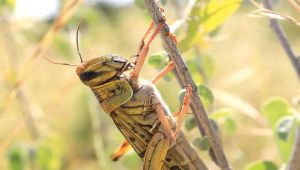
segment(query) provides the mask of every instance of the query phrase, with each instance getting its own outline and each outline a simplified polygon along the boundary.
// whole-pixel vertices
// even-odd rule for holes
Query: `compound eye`
[[[80,79],[83,81],[88,81],[94,78],[98,75],[98,73],[93,71],[86,71],[88,72],[84,72],[79,75]]]

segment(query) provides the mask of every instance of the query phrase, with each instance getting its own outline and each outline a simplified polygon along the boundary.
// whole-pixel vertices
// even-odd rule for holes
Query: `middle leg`
[[[157,81],[163,77],[172,70],[173,70],[173,69],[175,65],[173,61],[170,61],[166,67],[164,68],[151,79],[152,84],[153,83],[157,83],[155,82]]]
[[[189,105],[189,95],[190,97],[192,93],[192,89],[191,85],[188,85],[186,88],[186,92],[184,97],[182,106],[176,117],[177,117],[177,123],[175,133],[175,137],[177,137],[180,132],[183,121],[184,115],[187,113]]]

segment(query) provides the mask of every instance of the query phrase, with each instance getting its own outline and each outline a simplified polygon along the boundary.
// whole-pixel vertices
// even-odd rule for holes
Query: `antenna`
[[[81,55],[79,47],[79,43],[78,39],[79,35],[79,30],[81,25],[85,19],[83,18],[85,17],[83,17],[78,25],[76,34],[76,38],[77,52],[80,58],[81,63],[83,63],[82,55]]]
[[[46,60],[53,64],[61,65],[72,66],[79,66],[75,64],[73,64],[64,63],[52,61],[51,59],[46,56],[44,56]]]

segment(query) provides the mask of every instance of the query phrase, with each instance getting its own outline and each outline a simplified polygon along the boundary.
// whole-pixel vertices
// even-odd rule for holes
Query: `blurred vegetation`
[[[268,19],[257,19],[246,16],[256,8],[250,2],[239,0],[195,0],[193,4],[183,0],[160,0],[165,10],[165,15],[172,31],[178,36],[178,45],[198,87],[198,91],[210,115],[211,120],[218,132],[227,157],[234,169],[263,170],[271,170],[284,167],[289,159],[295,136],[295,127],[299,125],[300,97],[297,77],[287,57],[273,32],[269,27]],[[0,66],[1,70],[0,83],[0,169],[21,170],[45,170],[72,169],[89,170],[94,169],[129,170],[140,169],[142,162],[132,150],[117,162],[110,161],[110,156],[123,139],[108,115],[101,110],[95,98],[88,88],[81,84],[76,75],[74,68],[55,65],[41,57],[27,73],[10,100],[7,96],[16,85],[16,81],[27,61],[40,44],[39,43],[53,24],[55,17],[46,20],[22,19],[14,19],[13,14],[16,0],[0,0]],[[52,38],[45,55],[56,61],[79,64],[75,43],[75,32],[80,18],[85,17],[86,21],[81,30],[80,47],[85,60],[102,54],[115,53],[128,58],[136,54],[140,39],[150,23],[150,18],[143,6],[143,0],[135,0],[135,3],[124,6],[117,6],[106,3],[82,3],[74,14]],[[191,114],[186,116],[184,131],[210,169],[218,169],[207,152],[210,148],[207,137],[201,137]],[[184,91],[181,91],[174,75],[170,74],[165,79],[158,82],[157,86],[171,109],[175,111],[180,105]],[[148,63],[143,69],[142,77],[149,79],[169,62],[158,37],[151,47]],[[299,26],[283,21],[281,22],[295,51],[299,53]],[[299,18],[299,10],[286,1],[278,0],[274,10]]]

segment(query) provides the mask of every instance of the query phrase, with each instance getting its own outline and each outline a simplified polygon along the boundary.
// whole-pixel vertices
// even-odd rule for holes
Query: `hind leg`
[[[170,142],[168,138],[163,134],[159,132],[155,134],[154,134],[151,140],[150,141],[145,154],[144,161],[143,170],[161,170],[163,166],[166,155],[169,148]]]
[[[131,149],[131,145],[129,144],[127,140],[124,140],[116,151],[111,155],[111,159],[112,161],[116,161],[121,157],[128,151]]]

